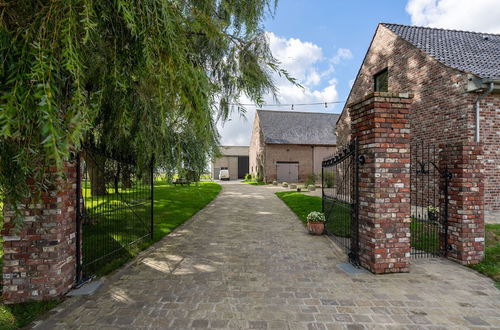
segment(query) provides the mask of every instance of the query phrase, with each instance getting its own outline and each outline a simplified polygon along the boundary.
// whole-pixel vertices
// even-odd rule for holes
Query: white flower
[[[310,222],[326,222],[326,219],[323,213],[321,212],[314,211],[310,213],[309,213],[307,217],[307,221]]]

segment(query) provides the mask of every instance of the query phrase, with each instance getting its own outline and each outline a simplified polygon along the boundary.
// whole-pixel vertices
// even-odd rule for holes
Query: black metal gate
[[[359,168],[360,158],[358,154],[358,144],[356,138],[345,148],[332,157],[324,160],[322,163],[322,209],[326,219],[325,230],[327,234],[347,251],[350,262],[355,265],[359,265],[359,226],[358,222],[359,214]]]
[[[141,165],[132,157],[128,158],[115,154],[110,154],[94,148],[84,147],[77,157],[77,210],[77,233],[76,237],[77,255],[77,285],[98,273],[105,272],[108,265],[115,262],[122,262],[128,258],[129,249],[134,244],[146,238],[152,238],[153,232],[153,195],[154,189],[153,158]]]
[[[443,147],[423,143],[419,142],[411,145],[410,179],[411,181],[410,197],[411,203],[411,223],[410,227],[411,237],[411,254],[413,258],[418,258],[440,256],[444,256],[448,248],[448,188],[451,175],[447,168],[445,161],[445,152]]]

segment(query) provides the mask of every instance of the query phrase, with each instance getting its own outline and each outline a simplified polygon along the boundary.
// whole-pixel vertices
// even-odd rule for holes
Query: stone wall
[[[24,221],[20,230],[16,230],[12,221],[15,213],[10,205],[6,204],[4,208],[4,226],[2,233],[4,240],[3,287],[3,298],[6,303],[15,303],[33,300],[47,300],[62,296],[71,288],[75,281],[76,259],[75,233],[76,229],[76,213],[75,209],[76,197],[76,166],[71,163],[65,163],[64,177],[58,176],[55,168],[49,168],[54,177],[54,184],[46,191],[42,193],[40,200],[36,204],[30,203],[18,208]]]

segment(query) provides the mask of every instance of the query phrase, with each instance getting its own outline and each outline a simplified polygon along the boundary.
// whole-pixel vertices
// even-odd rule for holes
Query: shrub
[[[261,172],[257,172],[255,179],[256,182],[262,182],[263,180],[263,178]]]
[[[326,172],[325,174],[324,172],[323,182],[323,186],[324,184],[325,188],[333,188],[334,184],[334,173],[330,172]]]
[[[252,181],[252,174],[247,173],[244,178],[245,178],[245,181]]]
[[[314,173],[312,173],[308,175],[307,179],[304,184],[305,188],[306,187],[310,185],[315,185],[317,179],[317,175]]]
[[[325,215],[321,212],[315,211],[308,213],[307,220],[309,222],[326,222],[326,220]]]

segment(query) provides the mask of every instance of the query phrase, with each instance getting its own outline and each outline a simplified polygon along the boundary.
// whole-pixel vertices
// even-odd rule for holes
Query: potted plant
[[[436,207],[432,206],[428,206],[427,210],[428,218],[431,221],[437,221],[439,213],[439,209]]]
[[[324,225],[326,221],[326,219],[323,213],[321,212],[313,211],[308,214],[307,219],[307,228],[310,234],[317,235],[322,235],[324,231]]]

